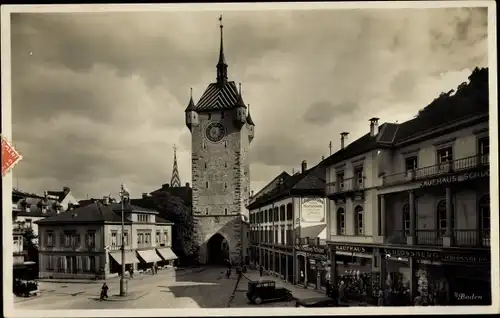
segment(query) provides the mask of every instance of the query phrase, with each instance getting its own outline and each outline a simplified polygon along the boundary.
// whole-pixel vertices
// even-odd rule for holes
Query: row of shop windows
[[[266,210],[253,213],[250,214],[250,224],[269,223],[282,221],[289,220],[293,220],[293,205],[290,203],[285,206],[284,205]]]

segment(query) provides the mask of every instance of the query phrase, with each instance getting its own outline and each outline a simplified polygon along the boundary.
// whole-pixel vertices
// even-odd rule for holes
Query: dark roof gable
[[[39,224],[62,223],[95,223],[114,222],[121,223],[121,217],[112,210],[109,206],[105,205],[98,201],[94,202],[94,203],[81,207],[76,208],[35,222]],[[128,220],[124,221],[128,224],[132,223]]]
[[[208,111],[219,110],[232,109],[237,105],[240,98],[236,85],[234,81],[230,81],[222,85],[219,83],[213,83],[209,84],[207,88],[196,105],[192,105],[192,109],[199,112]]]

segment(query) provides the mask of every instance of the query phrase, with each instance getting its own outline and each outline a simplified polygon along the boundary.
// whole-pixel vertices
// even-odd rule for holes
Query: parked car
[[[269,280],[264,280],[260,281],[248,281],[248,290],[246,296],[250,303],[258,305],[264,302],[279,301],[291,301],[293,298],[291,291],[285,288],[276,288],[275,281]]]
[[[303,299],[298,299],[297,298],[295,307],[340,307],[337,300],[330,297],[324,296],[317,296],[319,297],[315,297]]]
[[[37,281],[33,280],[25,280],[15,279],[13,283],[13,291],[16,296],[21,296],[26,297],[35,296],[37,295],[39,291],[38,289],[38,285]]]

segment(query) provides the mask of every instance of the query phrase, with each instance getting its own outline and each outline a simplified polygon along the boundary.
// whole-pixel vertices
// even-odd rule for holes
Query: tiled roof
[[[68,223],[102,223],[106,222],[121,223],[121,216],[114,212],[109,206],[105,205],[100,202],[96,201],[94,203],[68,211],[46,218],[42,220],[36,221],[37,224]],[[126,224],[130,224],[132,222],[126,219],[125,222]]]
[[[149,209],[135,205],[129,203],[125,203],[123,206],[124,211],[127,212],[147,213],[158,214],[158,212],[152,209]],[[122,204],[120,203],[113,203],[107,205],[109,208],[116,212],[121,212],[122,208]]]
[[[47,191],[47,193],[48,195],[57,197],[59,202],[61,202],[66,197],[66,193],[63,191]]]
[[[469,84],[464,83],[459,86],[453,95],[449,94],[453,91],[442,94],[421,111],[416,118],[410,120],[400,124],[394,143],[399,143],[407,139],[434,128],[459,120],[472,117],[476,115],[489,114],[489,103],[488,68],[476,68],[469,77],[470,81]]]
[[[173,222],[171,222],[159,216],[156,216],[155,219],[156,219],[156,223],[162,223],[173,224]]]
[[[285,180],[287,178],[292,177],[285,171],[284,171],[282,172],[270,182],[266,185],[258,192],[254,195],[252,199],[257,199],[261,196],[268,192],[273,190],[275,188],[269,186],[271,185],[277,181],[279,179]]]
[[[231,109],[235,107],[238,103],[239,98],[239,94],[236,85],[234,81],[229,81],[224,84],[216,83],[211,83],[207,88],[198,102],[194,107],[194,111],[205,111],[220,110]]]
[[[379,133],[376,139],[368,133],[348,145],[343,149],[338,151],[323,161],[327,165],[338,163],[374,149],[398,145],[410,138],[415,137],[425,132],[456,121],[480,115],[488,115],[489,111],[488,88],[488,68],[479,69],[477,67],[469,77],[470,80],[469,84],[463,83],[459,86],[455,94],[451,95],[451,91],[440,96],[422,110],[419,113],[415,118],[399,124],[391,123],[386,123],[380,126]]]
[[[289,196],[291,194],[314,194],[321,195],[324,193],[325,183],[324,179],[325,171],[323,166],[321,163],[302,173],[298,173],[292,176],[288,175],[283,177],[283,183],[277,183],[276,187],[265,194],[259,197],[253,202],[249,204],[247,208],[251,209],[256,208],[274,201],[285,196]]]

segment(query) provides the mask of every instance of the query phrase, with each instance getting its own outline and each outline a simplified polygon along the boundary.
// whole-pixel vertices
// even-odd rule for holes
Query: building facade
[[[250,214],[250,259],[251,263],[260,265],[271,274],[292,283],[319,289],[326,287],[327,258],[325,242],[326,238],[326,204],[324,196],[324,169],[320,164],[307,170],[307,164],[304,160],[301,172],[293,175],[283,172],[253,197],[249,206]]]
[[[40,236],[39,269],[40,278],[76,278],[83,279],[106,278],[118,275],[121,271],[122,260],[121,256],[122,234],[121,218],[122,204],[105,204],[99,201],[38,221]],[[160,265],[169,263],[178,257],[171,250],[171,223],[157,216],[157,212],[138,207],[125,203],[123,207],[124,223],[123,241],[125,249],[125,262],[127,269],[144,270],[150,268],[155,264]]]
[[[199,259],[200,263],[219,263],[228,258],[234,263],[241,262],[244,251],[242,245],[243,240],[241,227],[248,218],[248,213],[245,207],[250,195],[250,179],[249,146],[254,137],[254,124],[248,108],[243,101],[241,91],[233,81],[228,81],[227,66],[223,48],[222,25],[220,25],[221,41],[219,59],[217,66],[217,81],[209,85],[198,102],[194,103],[192,96],[185,111],[185,122],[191,132],[192,142],[192,180],[193,196],[192,200],[194,216],[197,220],[201,237]]]
[[[490,238],[488,92],[487,69],[476,69],[470,77],[470,83],[461,85],[454,95],[443,94],[411,120],[400,124],[384,124],[378,129],[376,119],[371,120],[371,132],[326,159],[328,164],[326,193],[329,199],[329,236],[330,258],[333,265],[332,280],[335,285],[347,271],[359,271],[378,275],[378,287],[371,286],[375,295],[379,289],[385,290],[386,303],[391,303],[389,290],[403,290],[411,303],[418,296],[433,304],[458,304],[457,294],[473,294],[482,296],[467,301],[471,304],[484,304],[491,300],[490,271]],[[363,163],[362,171],[357,165]]]

